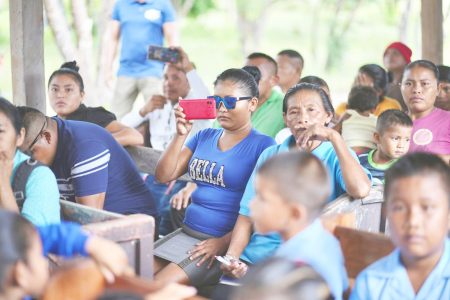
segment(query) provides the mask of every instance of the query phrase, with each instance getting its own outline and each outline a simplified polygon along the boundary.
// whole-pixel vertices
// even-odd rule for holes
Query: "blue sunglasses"
[[[216,109],[219,109],[220,105],[220,103],[223,103],[224,107],[228,110],[233,109],[236,107],[236,102],[242,100],[249,100],[253,98],[249,96],[241,97],[226,96],[222,98],[223,97],[217,96],[209,96],[206,98],[210,99],[214,99],[216,104]]]

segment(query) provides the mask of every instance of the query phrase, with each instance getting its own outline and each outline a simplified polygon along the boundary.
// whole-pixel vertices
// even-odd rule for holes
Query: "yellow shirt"
[[[384,96],[382,101],[378,104],[373,114],[378,117],[381,113],[387,110],[392,109],[401,110],[401,106],[399,102],[396,100],[392,98]],[[337,116],[342,116],[345,112],[347,108],[347,103],[342,103],[336,108],[335,112]]]

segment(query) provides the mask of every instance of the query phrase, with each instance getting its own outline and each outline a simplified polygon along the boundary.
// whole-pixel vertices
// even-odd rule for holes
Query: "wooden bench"
[[[156,165],[162,153],[161,151],[156,150],[152,148],[140,146],[129,146],[125,148],[128,152],[138,168],[141,172],[153,175],[155,175]],[[191,178],[186,174],[185,174],[177,179],[178,180],[187,181],[191,181]]]
[[[126,251],[130,265],[134,267],[135,273],[150,280],[153,276],[153,250],[154,230],[155,226],[153,217],[141,214],[129,215],[123,215],[93,208],[68,201],[61,200],[61,213],[64,220],[71,221],[82,224],[84,229],[89,232],[98,236],[103,237],[116,242]]]
[[[350,281],[354,280],[361,271],[375,261],[387,255],[394,250],[394,246],[388,237],[382,234],[372,233],[339,226],[334,229],[334,234],[339,241],[345,260],[345,265]]]
[[[361,230],[376,233],[383,232],[389,236],[389,229],[383,214],[383,186],[375,186],[372,187],[368,196],[361,199],[354,199],[345,194],[335,200],[326,206],[323,213],[323,218],[332,218],[338,215],[346,215],[353,214],[354,218],[354,225],[349,227]]]

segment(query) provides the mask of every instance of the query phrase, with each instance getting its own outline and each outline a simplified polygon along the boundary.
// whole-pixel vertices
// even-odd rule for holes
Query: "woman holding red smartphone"
[[[217,119],[222,129],[203,129],[186,142],[187,137],[192,127],[192,122],[187,120],[181,106],[175,109],[177,124],[177,133],[157,164],[155,178],[161,182],[167,182],[175,179],[187,172],[198,187],[192,195],[192,203],[187,209],[182,228],[166,236],[155,244],[155,279],[168,282],[173,281],[201,286],[218,282],[221,274],[220,263],[215,260],[215,256],[225,254],[229,244],[232,231],[238,215],[240,201],[249,177],[261,152],[268,147],[275,144],[273,139],[254,130],[251,124],[251,114],[256,109],[258,101],[258,85],[251,74],[241,69],[228,69],[219,75],[214,84],[214,95],[211,99],[216,103]]]

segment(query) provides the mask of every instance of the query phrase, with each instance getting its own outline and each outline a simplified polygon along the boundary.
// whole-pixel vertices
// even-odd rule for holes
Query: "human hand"
[[[167,102],[167,98],[162,95],[153,95],[145,104],[140,110],[139,112],[142,117],[143,115],[143,117],[149,113],[150,113],[157,109],[163,109],[163,108]]]
[[[356,77],[353,86],[365,86],[374,87],[374,85],[373,81],[367,74],[363,73],[359,73]]]
[[[170,203],[173,208],[177,210],[180,210],[186,208],[189,204],[192,193],[194,192],[196,188],[196,184],[191,182],[189,182],[186,186],[179,191],[170,199]]]
[[[193,65],[185,51],[180,47],[171,47],[171,49],[175,49],[178,51],[180,58],[180,59],[178,62],[174,63],[175,66],[181,69],[186,73],[194,69],[194,65]]]
[[[183,108],[181,106],[177,105],[174,109],[177,125],[177,133],[179,136],[183,136],[188,135],[192,128],[193,122],[190,120],[186,120],[186,116],[183,112]]]
[[[296,142],[299,147],[308,151],[312,150],[313,142],[316,141],[327,141],[331,139],[331,135],[333,134],[333,129],[331,129],[322,125],[318,124],[314,124],[307,128],[307,129],[300,133],[296,141]]]
[[[169,283],[161,289],[146,296],[144,300],[179,300],[188,298],[194,296],[197,292],[194,287],[187,286],[176,283]]]
[[[5,183],[10,184],[10,180],[12,173],[14,161],[7,156],[5,152],[0,152],[0,184]]]
[[[116,276],[125,275],[133,275],[134,273],[133,269],[129,266],[127,257],[125,252],[120,246],[113,242],[103,238],[94,236],[91,236],[88,240],[86,246],[86,251],[99,265],[108,281],[114,281],[114,278],[108,278],[111,277],[108,273],[109,272]],[[105,268],[106,270],[106,275],[105,272]]]
[[[227,248],[227,244],[224,242],[223,238],[211,238],[200,242],[196,244],[196,247],[192,250],[187,253],[191,255],[190,258],[192,261],[200,257],[202,258],[197,262],[197,267],[201,266],[205,262],[209,260],[208,269],[211,267],[215,260],[215,255],[221,255],[225,252]]]
[[[232,256],[228,255],[224,256],[230,261],[230,265],[222,264],[221,265],[221,269],[225,275],[226,275],[233,278],[242,278],[247,272],[248,268],[247,264]]]

